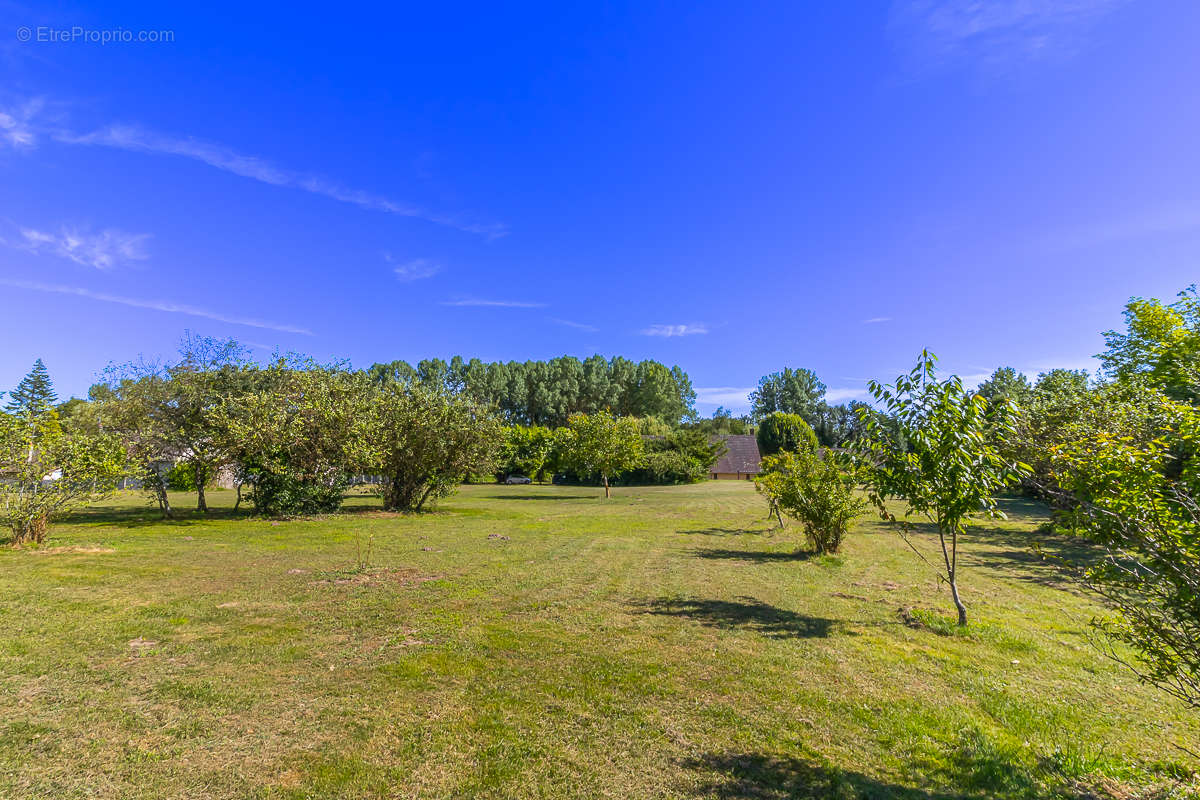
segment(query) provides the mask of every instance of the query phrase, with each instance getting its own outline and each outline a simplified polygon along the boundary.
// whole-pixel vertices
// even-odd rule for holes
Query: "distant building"
[[[727,435],[720,438],[726,446],[725,451],[710,469],[710,479],[719,480],[752,480],[760,471],[761,458],[755,435]]]

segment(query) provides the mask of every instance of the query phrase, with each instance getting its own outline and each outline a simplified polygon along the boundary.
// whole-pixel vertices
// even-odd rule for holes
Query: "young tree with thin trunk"
[[[637,420],[630,417],[614,417],[607,409],[595,414],[575,414],[570,416],[567,427],[561,430],[561,449],[566,463],[581,477],[599,476],[603,484],[606,498],[610,498],[610,480],[621,473],[639,467],[644,461],[643,443]]]
[[[909,515],[922,515],[937,528],[944,568],[941,576],[949,585],[960,625],[967,625],[967,612],[959,591],[958,540],[976,516],[1002,518],[995,496],[1027,470],[1024,465],[1006,461],[1002,454],[1014,427],[1015,411],[1008,401],[991,405],[982,396],[966,391],[958,375],[938,382],[935,356],[924,350],[910,374],[899,376],[893,386],[870,382],[870,391],[892,422],[885,425],[878,415],[859,410],[864,434],[855,447],[864,464],[869,497],[886,521],[907,524]],[[908,506],[904,519],[898,519],[885,504],[892,499],[903,501]]]

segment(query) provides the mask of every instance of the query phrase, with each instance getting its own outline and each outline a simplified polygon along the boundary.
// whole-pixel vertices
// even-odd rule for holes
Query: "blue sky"
[[[717,403],[740,409],[758,377],[786,366],[816,369],[836,401],[862,396],[866,380],[905,372],[924,346],[940,354],[944,368],[975,377],[1005,363],[1031,373],[1058,366],[1087,367],[1131,295],[1168,297],[1196,280],[1200,237],[1200,106],[1195,97],[1200,5],[1191,2],[902,0],[892,3],[645,3],[379,7],[371,10],[198,4],[18,4],[0,2],[0,387],[10,387],[42,356],[63,396],[84,391],[107,362],[171,353],[184,329],[242,340],[266,356],[275,345],[356,364],[459,354],[497,360],[616,354],[680,364],[691,374],[705,414]],[[113,31],[167,33],[173,41],[88,41]]]

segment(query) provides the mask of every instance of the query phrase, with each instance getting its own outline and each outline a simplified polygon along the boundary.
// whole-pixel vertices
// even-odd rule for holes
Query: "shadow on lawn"
[[[683,761],[682,766],[704,774],[703,782],[691,790],[696,797],[766,800],[812,800],[828,798],[862,798],[904,800],[952,800],[963,796],[934,793],[881,782],[862,774],[822,765],[800,758],[752,753],[724,753],[703,755]]]
[[[741,628],[757,632],[772,638],[823,638],[828,636],[834,624],[834,620],[805,615],[779,608],[742,595],[733,601],[682,599],[660,599],[634,604],[640,613],[689,618],[707,626],[722,629]]]
[[[528,501],[554,501],[587,500],[595,499],[604,497],[601,493],[590,495],[519,495],[515,494],[509,495],[488,495],[484,499],[495,500]]]
[[[784,552],[741,550],[721,548],[698,548],[690,551],[694,556],[705,559],[723,559],[762,562],[789,562],[806,561],[817,555],[812,551],[799,550]]]
[[[82,524],[96,524],[130,528],[150,526],[165,526],[186,527],[207,522],[221,520],[246,519],[254,516],[253,507],[244,506],[235,513],[232,508],[215,507],[206,512],[199,512],[192,507],[174,508],[172,518],[164,518],[157,509],[148,505],[143,507],[115,506],[92,506],[74,511],[58,520],[59,524],[77,525]]]
[[[677,530],[676,534],[689,535],[724,536],[753,535],[758,535],[769,533],[769,530],[759,530],[731,528],[712,527],[708,528],[683,530]]]

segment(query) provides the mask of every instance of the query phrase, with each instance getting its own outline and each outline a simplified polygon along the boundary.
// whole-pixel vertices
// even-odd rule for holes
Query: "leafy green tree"
[[[686,373],[679,367],[669,368],[655,361],[634,362],[618,357],[608,360],[594,355],[584,361],[568,356],[542,361],[484,363],[478,359],[465,360],[457,355],[447,363],[437,359],[422,361],[415,368],[403,361],[372,365],[366,372],[377,385],[419,383],[428,387],[466,395],[482,405],[495,406],[508,424],[551,426],[563,426],[572,413],[593,413],[608,407],[621,415],[660,418],[673,425],[694,415],[695,392]]]
[[[404,387],[390,386],[371,399],[369,411],[370,425],[367,438],[371,443],[370,469],[384,475],[384,508],[419,512],[437,500],[450,494],[467,474],[491,471],[505,434],[494,411],[466,396],[421,385]]]
[[[0,413],[0,511],[0,523],[10,530],[15,543],[44,543],[49,523],[55,516],[100,498],[112,492],[125,472],[125,454],[118,439],[113,436],[64,431],[55,411],[42,403],[27,404],[19,414]]]
[[[725,450],[725,442],[696,428],[681,428],[662,435],[644,439],[645,459],[640,466],[626,473],[622,483],[662,485],[695,483],[705,479],[711,467]]]
[[[639,431],[637,420],[629,417],[614,417],[607,409],[594,414],[573,414],[568,421],[568,426],[560,431],[560,445],[566,463],[580,476],[598,475],[602,481],[606,498],[610,497],[610,480],[623,472],[638,467],[644,460],[643,440]]]
[[[866,434],[856,446],[863,463],[869,497],[884,519],[895,523],[898,519],[886,506],[891,498],[905,501],[908,515],[919,514],[936,526],[944,562],[942,578],[948,582],[960,625],[967,625],[967,613],[958,590],[959,565],[957,560],[959,539],[975,516],[1003,517],[994,496],[1022,475],[1025,466],[1007,461],[1002,452],[1013,430],[1014,410],[1008,402],[991,405],[982,396],[965,390],[958,375],[943,381],[936,380],[936,356],[923,350],[913,371],[897,378],[893,386],[871,381],[869,391],[895,422],[895,426],[881,425],[879,416],[864,411],[861,415]]]
[[[819,407],[816,420],[812,427],[821,446],[840,449],[845,448],[862,434],[862,427],[859,421],[859,410],[867,405],[856,400],[846,404],[829,405],[823,402]]]
[[[363,374],[298,358],[282,358],[265,368],[248,368],[246,377],[251,390],[229,398],[212,411],[212,430],[219,432],[220,444],[231,456],[239,472],[254,486],[249,496],[260,514],[270,516],[334,512],[341,504],[350,473],[362,470],[373,461],[372,436],[378,433],[372,424],[371,404],[374,397],[369,379]]]
[[[197,511],[208,511],[205,488],[232,459],[231,440],[220,427],[216,413],[251,389],[254,373],[249,369],[248,350],[234,340],[195,336],[188,331],[181,340],[179,360],[168,365],[135,363],[109,368],[104,416],[111,429],[123,434],[130,452],[141,465],[140,478],[155,496],[165,515],[171,513],[165,489],[167,477],[178,461],[186,464],[197,493]]]
[[[501,479],[514,475],[526,476],[540,481],[544,479],[545,468],[553,446],[554,434],[551,429],[541,426],[509,426],[503,430],[503,440],[497,460],[498,473],[497,477]]]
[[[1143,680],[1164,689],[1194,707],[1200,707],[1200,462],[1200,412],[1193,406],[1173,402],[1160,394],[1157,400],[1144,399],[1141,406],[1160,428],[1160,436],[1145,441],[1095,430],[1053,450],[1055,474],[1062,487],[1073,494],[1075,504],[1063,516],[1070,526],[1101,546],[1105,557],[1075,571],[1085,585],[1103,598],[1111,612],[1092,620],[1104,651],[1132,668]],[[1130,658],[1119,645],[1129,646],[1134,654]]]
[[[1003,400],[1010,401],[1019,407],[1024,405],[1032,394],[1033,388],[1024,374],[1017,372],[1013,367],[1000,367],[994,371],[990,378],[981,383],[976,392],[984,397],[991,405]]]
[[[771,414],[779,412],[800,415],[810,426],[815,422],[827,388],[811,370],[786,368],[782,371],[764,376],[750,396],[752,415],[755,420],[762,420]]]
[[[763,458],[762,471],[755,480],[756,487],[767,499],[772,512],[779,516],[782,525],[782,511],[802,523],[809,546],[819,553],[837,552],[843,539],[856,518],[862,514],[867,505],[866,501],[854,494],[856,472],[848,465],[844,468],[836,454],[827,450],[802,449],[795,452],[786,451]]]
[[[12,414],[27,414],[36,417],[57,404],[57,397],[47,369],[41,358],[38,358],[30,371],[10,394],[7,409]]]
[[[819,446],[816,434],[800,415],[780,412],[775,412],[762,419],[755,434],[761,455],[773,455],[782,451],[814,450]]]
[[[753,432],[751,419],[748,415],[734,417],[730,410],[719,405],[710,418],[697,418],[683,423],[683,427],[697,430],[709,435],[719,436],[724,435],[745,435]]]
[[[1174,399],[1195,405],[1200,404],[1200,297],[1194,284],[1179,294],[1176,303],[1165,304],[1156,299],[1132,298],[1126,307],[1125,316],[1127,325],[1126,332],[1109,331],[1104,334],[1108,349],[1098,356],[1109,376],[1118,380],[1141,376]]]

